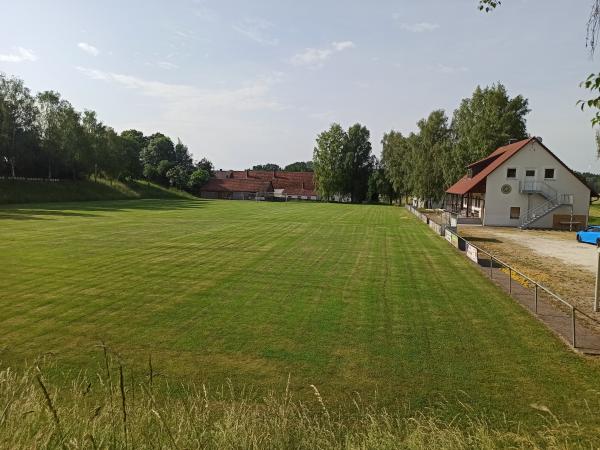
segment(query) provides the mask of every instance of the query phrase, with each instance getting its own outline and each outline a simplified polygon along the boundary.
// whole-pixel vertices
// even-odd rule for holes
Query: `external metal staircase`
[[[521,220],[520,228],[523,229],[527,228],[535,222],[558,208],[565,205],[569,206],[573,205],[573,194],[560,194],[546,183],[538,181],[525,181],[520,183],[520,192],[524,194],[538,194],[547,200],[536,207],[529,210]]]

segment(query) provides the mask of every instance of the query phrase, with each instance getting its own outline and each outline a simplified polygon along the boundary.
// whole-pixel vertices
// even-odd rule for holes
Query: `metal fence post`
[[[492,255],[490,253],[490,279],[493,279],[493,259],[494,259]]]
[[[512,294],[512,270],[510,266],[508,266],[509,272],[509,294]]]
[[[534,283],[534,292],[535,313],[538,314],[538,284],[536,283]]]
[[[572,314],[572,336],[573,348],[576,348],[576,328],[575,307],[572,306],[571,308]]]

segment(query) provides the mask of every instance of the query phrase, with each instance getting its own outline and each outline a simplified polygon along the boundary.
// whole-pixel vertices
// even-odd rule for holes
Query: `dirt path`
[[[554,231],[525,230],[461,225],[458,233],[468,240],[514,267],[559,295],[593,317],[600,320],[600,313],[593,313],[593,304],[595,280],[595,267],[596,250],[594,246],[576,243],[575,233]]]
[[[580,266],[595,273],[597,260],[597,251],[595,247],[591,245],[577,242],[572,232],[567,234],[569,239],[565,239],[565,233],[560,233],[559,236],[540,231],[530,230],[514,230],[506,231],[494,230],[495,235],[509,240],[518,245],[523,245],[541,255],[557,258],[566,264]]]

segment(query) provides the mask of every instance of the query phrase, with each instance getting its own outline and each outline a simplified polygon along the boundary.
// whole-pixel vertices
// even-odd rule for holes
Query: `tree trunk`
[[[51,161],[49,159],[48,164],[48,179],[51,179],[52,177]]]
[[[14,157],[9,159],[11,168],[11,175],[14,179],[16,177],[15,166]]]

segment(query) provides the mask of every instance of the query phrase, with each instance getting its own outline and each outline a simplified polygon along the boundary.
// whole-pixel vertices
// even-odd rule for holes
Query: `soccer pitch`
[[[562,419],[586,421],[586,404],[598,406],[597,386],[600,375],[597,362],[573,354],[546,329],[479,273],[477,268],[401,207],[308,203],[272,203],[213,201],[144,200],[11,206],[0,209],[0,261],[2,288],[0,323],[0,360],[3,365],[21,365],[51,351],[60,369],[96,369],[100,353],[97,344],[102,341],[130,367],[143,375],[149,356],[163,377],[178,382],[234,383],[259,390],[282,389],[290,375],[292,388],[301,395],[313,395],[309,385],[316,385],[328,403],[345,403],[355,392],[380,404],[418,408],[445,401],[460,410],[458,399],[476,412],[534,422],[540,413],[530,405],[544,405]]]

